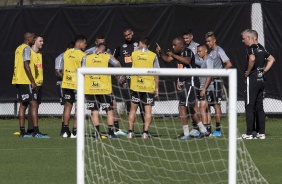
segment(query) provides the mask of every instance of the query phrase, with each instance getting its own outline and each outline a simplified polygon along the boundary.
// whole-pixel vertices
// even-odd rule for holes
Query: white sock
[[[205,126],[204,126],[202,122],[200,122],[197,124],[201,133],[205,133],[207,130]]]
[[[184,135],[187,136],[189,135],[189,129],[188,125],[183,125],[183,127]]]

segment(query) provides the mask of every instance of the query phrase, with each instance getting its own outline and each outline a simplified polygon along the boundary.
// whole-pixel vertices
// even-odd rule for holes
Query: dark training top
[[[177,53],[175,54],[183,57],[188,57],[192,60],[191,61],[189,64],[185,64],[180,62],[177,60],[177,65],[179,69],[184,68],[182,69],[197,68],[197,66],[195,62],[195,58],[194,54],[190,49],[186,47],[181,53]],[[190,76],[185,76],[183,77],[179,77],[179,82],[190,82],[194,87],[194,82],[197,81],[197,87],[199,83],[199,79],[198,77]]]
[[[246,51],[247,51],[246,60],[246,66],[245,71],[247,71],[249,62],[249,56],[253,54],[254,56],[255,54],[255,62],[253,67],[250,72],[250,74],[249,76],[253,78],[259,79],[263,77],[262,74],[263,70],[265,66],[266,60],[270,55],[265,49],[262,45],[258,44],[254,44],[250,46],[249,46]]]
[[[130,41],[132,42],[125,42],[121,45],[116,48],[114,52],[113,56],[118,59],[122,67],[126,67],[131,68],[132,66],[132,62],[131,55],[133,51],[138,50],[138,41],[134,40]]]

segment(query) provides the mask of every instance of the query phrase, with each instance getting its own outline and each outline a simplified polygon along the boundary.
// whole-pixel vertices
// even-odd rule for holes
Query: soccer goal
[[[196,69],[192,70],[166,69],[152,69],[104,68],[79,68],[77,71],[78,80],[77,101],[77,119],[78,123],[77,136],[77,183],[81,184],[88,183],[190,183],[227,183],[231,184],[242,183],[267,183],[257,169],[244,145],[243,140],[237,140],[237,69],[231,69],[226,70],[216,69],[212,70]],[[156,101],[153,110],[153,118],[149,131],[154,137],[150,139],[142,139],[137,133],[142,133],[143,123],[137,114],[134,131],[137,137],[130,139],[121,136],[117,139],[96,139],[92,137],[93,132],[93,126],[89,117],[89,113],[86,109],[85,105],[84,88],[84,75],[99,75],[148,75],[169,76],[219,76],[228,78],[228,102],[226,102],[226,116],[223,121],[222,126],[223,135],[220,137],[210,137],[199,139],[180,140],[175,137],[182,132],[182,126],[178,116],[168,114],[176,110],[179,103],[169,104],[165,101],[160,102]],[[127,131],[127,115],[120,112],[119,116],[120,128]],[[164,106],[170,108],[164,115],[154,115],[157,112]],[[101,113],[100,120],[100,125],[106,129],[105,114]],[[118,105],[119,109],[122,109],[123,105]],[[191,121],[188,122],[191,130]],[[215,124],[214,119],[211,120]]]

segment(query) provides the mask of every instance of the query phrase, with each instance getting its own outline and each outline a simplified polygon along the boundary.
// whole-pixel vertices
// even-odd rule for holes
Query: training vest
[[[12,84],[31,84],[31,82],[28,77],[24,68],[23,53],[25,47],[30,47],[26,44],[23,44],[18,47],[17,48],[15,52],[14,71],[12,80]],[[33,77],[35,72],[33,66],[32,68],[30,63],[29,65],[31,70]]]
[[[131,90],[138,92],[154,92],[155,90],[155,83],[154,76],[131,76],[130,87]],[[156,56],[156,54],[150,51],[144,52],[137,50],[132,53],[132,68],[153,68],[154,66],[154,60]]]
[[[77,68],[81,67],[81,63],[82,59],[85,54],[83,51],[76,49],[70,49],[66,51],[63,56],[64,62],[63,75],[62,84],[62,88],[76,90],[77,88]]]
[[[112,87],[111,76],[109,75],[85,75],[85,94],[95,94],[93,95],[100,94],[111,94],[112,92]],[[87,56],[86,59],[86,67],[104,68],[108,68],[110,57],[110,55],[106,53],[104,54],[92,54]]]
[[[32,74],[34,77],[35,82],[37,85],[38,86],[42,86],[43,82],[43,75],[42,58],[42,54],[39,52],[37,53],[32,50],[31,51],[30,66],[34,68],[33,71],[34,69],[34,74]]]

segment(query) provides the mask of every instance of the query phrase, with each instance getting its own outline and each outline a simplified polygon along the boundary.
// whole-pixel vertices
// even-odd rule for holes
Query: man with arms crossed
[[[113,55],[114,55],[114,57],[118,59],[121,65],[121,67],[131,68],[132,66],[132,52],[138,50],[138,41],[137,41],[133,38],[134,34],[133,29],[128,27],[123,29],[123,33],[124,41],[121,45],[116,48]],[[130,95],[130,76],[126,76],[126,79],[124,83],[123,81],[123,89],[121,89],[122,96],[125,101],[126,108],[127,114],[129,113],[130,109],[131,102]],[[141,118],[142,118],[144,124],[144,106],[143,108],[142,104],[139,104]]]

